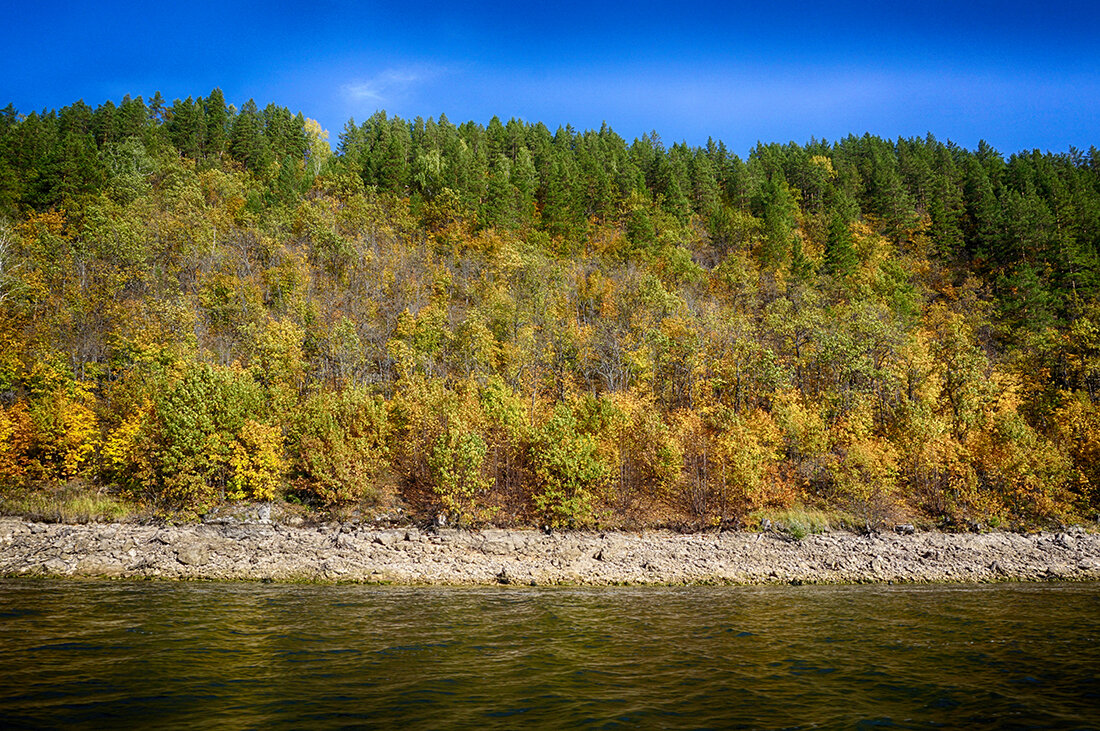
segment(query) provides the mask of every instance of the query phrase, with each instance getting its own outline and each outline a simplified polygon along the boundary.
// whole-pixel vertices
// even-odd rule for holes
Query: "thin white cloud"
[[[443,70],[433,67],[402,67],[386,69],[368,78],[353,80],[342,87],[343,94],[352,102],[388,103],[402,99],[412,92],[416,87],[439,76]]]

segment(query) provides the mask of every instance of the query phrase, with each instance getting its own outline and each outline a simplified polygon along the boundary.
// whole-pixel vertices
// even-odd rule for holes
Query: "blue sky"
[[[230,103],[278,103],[320,121],[336,137],[349,117],[362,121],[380,108],[407,118],[446,115],[454,122],[514,117],[586,130],[606,122],[628,140],[655,129],[665,141],[701,144],[713,136],[743,156],[758,141],[801,142],[868,132],[886,137],[935,135],[973,149],[982,138],[1004,153],[1034,148],[1056,151],[1100,145],[1100,2],[916,2],[656,3],[386,2],[239,3],[198,1],[189,3],[142,2],[7,3],[4,53],[0,59],[0,106],[11,101],[21,112],[60,107],[81,98],[90,105],[160,90],[169,101],[221,87]]]

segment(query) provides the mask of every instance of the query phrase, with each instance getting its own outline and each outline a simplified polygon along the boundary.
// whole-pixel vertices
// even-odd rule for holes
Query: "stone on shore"
[[[1026,535],[1010,533],[950,534],[906,530],[876,535],[838,533],[811,535],[799,541],[780,533],[725,532],[684,535],[669,532],[611,533],[489,529],[469,532],[448,527],[375,529],[353,524],[304,527],[268,522],[266,514],[251,522],[228,520],[200,525],[162,526],[119,524],[56,525],[0,516],[0,575],[229,580],[328,581],[418,584],[617,584],[946,582],[1100,580],[1100,535],[1079,531]]]

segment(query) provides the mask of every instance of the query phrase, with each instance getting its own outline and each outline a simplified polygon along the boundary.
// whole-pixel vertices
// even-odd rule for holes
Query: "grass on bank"
[[[0,514],[18,516],[32,521],[68,523],[113,522],[126,522],[140,519],[145,513],[139,505],[81,483],[69,483],[52,489],[36,491],[21,491],[9,490],[0,492]]]
[[[160,522],[185,523],[200,521],[204,517],[192,512],[166,512],[121,497],[84,481],[74,481],[31,489],[0,486],[0,516],[15,516],[32,521],[58,523]],[[787,509],[768,508],[754,511],[745,516],[738,528],[754,532],[774,531],[801,540],[809,535],[840,531],[858,533],[889,527],[902,518],[898,514],[876,524],[869,524],[865,518],[843,510],[827,510],[796,505]],[[415,521],[417,517],[406,512],[408,508],[394,492],[383,497],[349,505],[324,508],[310,507],[293,498],[281,497],[268,504],[278,515],[274,520],[282,521],[293,515],[299,523],[342,522]],[[903,516],[920,530],[969,531],[1008,530],[1030,532],[1041,528],[1034,526],[1007,525],[991,520],[985,525],[954,526],[940,522],[912,520],[912,516]],[[649,516],[634,516],[634,521],[604,524],[601,529],[635,531],[671,526]],[[251,511],[259,504],[242,501],[219,504],[212,513],[251,520]],[[1093,521],[1083,520],[1072,523],[1089,532],[1100,531],[1100,512]],[[519,523],[502,523],[500,527],[533,527]],[[1065,524],[1047,527],[1052,529],[1065,528]]]
[[[839,530],[857,532],[865,530],[865,522],[854,515],[843,511],[828,511],[797,506],[789,509],[767,509],[755,511],[746,516],[745,525],[746,530],[761,531],[771,529],[787,533],[799,540],[810,534],[818,534]]]

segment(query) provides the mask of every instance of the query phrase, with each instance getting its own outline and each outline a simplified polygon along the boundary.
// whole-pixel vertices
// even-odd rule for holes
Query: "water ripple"
[[[168,725],[174,727],[282,728],[399,727],[412,729],[549,727],[622,728],[994,727],[1079,728],[1094,726],[1100,711],[1100,585],[967,587],[720,587],[579,589],[362,587],[30,581],[0,581],[0,714],[6,727]]]

